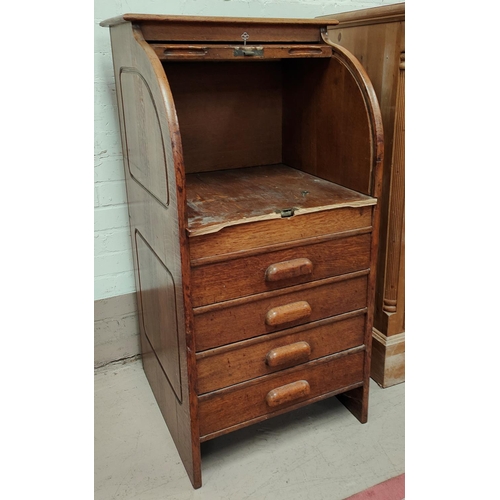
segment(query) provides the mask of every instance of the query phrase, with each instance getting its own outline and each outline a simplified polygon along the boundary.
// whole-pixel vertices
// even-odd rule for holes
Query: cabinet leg
[[[366,423],[368,416],[368,383],[360,387],[351,390],[337,396],[338,400],[362,423]]]
[[[193,466],[192,473],[186,468],[187,473],[188,471],[189,478],[191,482],[194,489],[198,489],[202,486],[201,469],[201,460],[197,460],[196,455],[200,456],[200,452],[198,449],[198,453],[194,453],[193,462]]]

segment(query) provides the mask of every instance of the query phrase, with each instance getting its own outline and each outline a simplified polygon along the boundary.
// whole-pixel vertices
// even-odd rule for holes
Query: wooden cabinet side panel
[[[186,227],[182,155],[177,120],[168,83],[158,58],[130,23],[111,27],[111,36],[125,171],[129,214],[136,279],[144,369],[183,463],[194,487],[201,487],[200,451],[197,418],[197,400],[193,389],[196,378],[189,287],[189,265],[185,232]]]

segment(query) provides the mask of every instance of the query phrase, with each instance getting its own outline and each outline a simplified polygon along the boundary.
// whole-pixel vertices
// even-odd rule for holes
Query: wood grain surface
[[[273,326],[266,324],[266,316],[269,310],[298,301],[307,301],[311,309],[311,314],[306,318],[298,319],[286,324],[287,328],[309,321],[313,321],[366,307],[367,270],[340,277],[336,277],[251,296],[206,306],[194,308],[194,320],[197,350],[201,351],[276,331],[285,328],[284,324]]]
[[[266,362],[268,354],[274,350],[300,342],[306,342],[310,346],[311,352],[306,362],[315,359],[362,345],[364,340],[364,329],[366,317],[366,309],[356,311],[309,323],[252,339],[205,351],[197,354],[198,374],[198,395],[223,388],[298,364],[305,361],[292,360],[288,363],[277,366],[273,366]]]
[[[311,353],[311,347],[306,341],[301,341],[275,348],[268,352],[265,359],[266,364],[271,367],[277,367],[289,364],[297,364],[306,360],[309,360]]]
[[[230,226],[214,233],[204,234],[189,238],[190,255],[193,260],[251,250],[260,249],[283,243],[290,245],[295,241],[311,239],[323,236],[329,236],[339,233],[361,229],[371,228],[372,222],[372,205],[352,208],[340,208],[296,215],[289,217],[282,217]]]
[[[309,396],[311,391],[309,383],[305,380],[299,380],[271,390],[266,396],[266,404],[271,408],[282,406],[291,402],[302,399]]]
[[[305,399],[312,398],[363,380],[363,368],[364,352],[357,352],[353,354],[335,355],[292,368],[223,390],[210,393],[199,397],[200,421],[200,435],[204,436],[239,423],[247,421],[262,415],[272,414],[272,410],[265,401],[269,392],[288,384],[303,380],[307,381],[310,387],[310,392],[297,399],[289,400],[283,399],[283,407]]]
[[[312,274],[314,267],[312,262],[307,258],[298,258],[290,260],[284,261],[272,264],[265,270],[265,281],[272,282],[287,280],[303,276]]]
[[[340,25],[330,27],[328,31],[331,39],[353,53],[365,66],[379,100],[384,127],[385,149],[383,184],[378,206],[380,214],[380,239],[374,311],[373,345],[377,350],[372,366],[372,377],[384,387],[404,380],[404,352],[399,352],[393,358],[384,347],[392,336],[404,336],[405,322],[405,245],[404,150],[405,59],[405,3],[355,11],[339,14],[342,20]],[[386,337],[382,343],[376,332]]]
[[[188,223],[190,236],[194,236],[218,231],[225,227],[258,221],[283,218],[282,210],[293,209],[293,215],[297,215],[345,207],[358,207],[375,205],[375,199],[285,165],[277,164],[234,170],[192,174],[186,176],[188,212]]]
[[[111,38],[125,168],[127,193],[139,310],[139,319],[144,368],[154,394],[193,486],[197,488],[201,486],[201,460],[197,419],[197,401],[194,388],[196,380],[192,323],[192,312],[189,295],[189,267],[185,231],[185,192],[176,187],[183,184],[182,148],[172,95],[160,62],[139,31],[128,24],[120,24],[111,30]],[[150,130],[154,130],[155,144],[145,148],[140,139]],[[137,112],[137,99],[146,90],[150,102]],[[135,171],[128,166],[130,158],[135,162],[135,169],[144,173],[145,183],[130,174]],[[123,71],[137,76],[121,85]],[[155,184],[155,179],[161,180],[156,189],[147,189]],[[126,116],[134,116],[134,120],[126,121]],[[160,196],[162,191],[168,190],[166,197]],[[148,175],[152,169],[157,172]]]
[[[292,360],[288,363],[275,367],[266,362],[268,354],[275,349],[288,346],[298,342],[307,342],[311,349],[311,353],[306,361],[317,359],[330,354],[346,350],[363,344],[366,315],[366,309],[356,311],[313,322],[260,337],[205,351],[197,354],[198,369],[198,394],[213,391],[280,370],[304,362]]]
[[[266,62],[260,63],[241,61],[236,64],[228,62],[187,64],[183,62],[165,62],[163,65],[171,87],[175,102],[182,140],[185,172],[195,172],[261,165],[280,162],[282,145],[281,122],[282,105],[281,74],[279,62]],[[190,176],[186,176],[188,191],[190,187]],[[190,201],[192,196],[188,194]]]
[[[241,45],[232,45],[212,44],[196,45],[178,44],[150,44],[160,60],[178,60],[182,61],[215,60],[229,60],[233,61],[244,60],[263,60],[289,58],[308,58],[331,57],[332,53],[331,48],[326,46],[317,44],[307,45],[296,44],[290,45],[262,45],[248,44],[244,53]]]
[[[212,264],[192,267],[192,302],[195,307],[295,285],[370,268],[370,233],[354,236],[301,245],[273,251],[264,249],[264,253],[237,259],[218,261]],[[298,274],[294,276],[283,271],[282,262],[307,261],[311,263],[312,269],[310,273]],[[270,272],[273,279],[269,280]]]
[[[194,489],[201,487],[201,442],[292,409],[336,394],[362,423],[367,419],[379,212],[377,204],[382,184],[383,139],[382,121],[374,89],[361,62],[329,38],[326,27],[335,25],[335,20],[316,20],[196,17],[127,14],[100,23],[110,27],[136,278],[144,369]]]
[[[197,24],[201,29],[205,29],[210,25],[217,25],[222,24],[231,27],[239,23],[243,23],[249,26],[257,25],[268,26],[276,29],[285,26],[291,26],[298,30],[303,26],[324,26],[339,23],[333,19],[326,20],[318,18],[269,18],[218,16],[195,16],[173,15],[150,14],[138,13],[127,13],[110,18],[101,22],[100,25],[104,27],[108,27],[128,22],[142,26],[142,23],[151,22],[163,23],[163,25],[174,24],[174,23],[188,25]]]
[[[295,322],[299,320],[303,320],[310,317],[312,311],[309,303],[303,300],[303,301],[292,302],[279,306],[274,307],[267,311],[265,318],[266,325],[275,327]]]

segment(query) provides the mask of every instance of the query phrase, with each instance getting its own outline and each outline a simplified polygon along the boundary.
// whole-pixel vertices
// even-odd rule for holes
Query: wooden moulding
[[[400,22],[405,20],[405,2],[402,3],[370,8],[324,16],[319,16],[317,19],[327,22],[333,21],[331,26],[339,25],[341,28],[370,25],[385,23]]]
[[[373,331],[372,350],[373,354],[372,371],[371,376],[381,387],[386,388],[404,382],[405,378],[405,332],[387,337],[374,328]]]
[[[192,16],[151,14],[126,13],[121,15],[113,17],[101,22],[99,26],[109,27],[128,22],[139,24],[147,22],[157,22],[184,25],[190,25],[196,23],[203,27],[221,24],[232,25],[240,23],[244,23],[249,26],[259,25],[275,27],[288,26],[286,25],[298,27],[303,25],[308,26],[323,26],[326,24],[339,24],[335,19],[331,19],[327,22],[319,18],[309,19],[275,18],[232,17],[216,16]]]
[[[405,196],[405,137],[404,133],[405,121],[405,52],[400,55],[399,77],[396,100],[396,105],[394,121],[394,139],[392,155],[393,160],[392,165],[390,189],[389,212],[387,231],[387,254],[385,264],[385,283],[382,308],[384,314],[388,315],[387,322],[386,335],[392,335],[403,331],[404,317],[404,218]]]

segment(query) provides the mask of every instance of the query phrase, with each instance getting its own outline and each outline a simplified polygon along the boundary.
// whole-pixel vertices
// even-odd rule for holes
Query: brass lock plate
[[[263,57],[264,53],[264,48],[261,46],[248,46],[244,45],[244,46],[234,48],[234,57]]]

